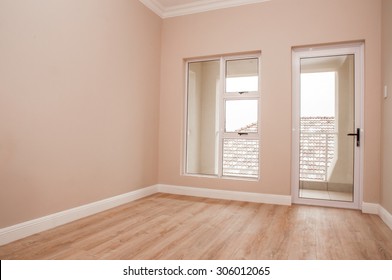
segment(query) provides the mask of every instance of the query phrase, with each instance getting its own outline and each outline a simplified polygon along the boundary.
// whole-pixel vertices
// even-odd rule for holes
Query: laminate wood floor
[[[156,194],[98,214],[14,242],[0,247],[0,259],[177,259],[356,259],[392,259],[392,232],[381,220],[378,216],[363,214],[359,211],[294,205],[285,206],[210,199],[164,194]]]

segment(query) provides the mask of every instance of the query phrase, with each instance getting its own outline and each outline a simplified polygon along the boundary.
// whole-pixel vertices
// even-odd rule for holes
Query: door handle
[[[359,147],[360,145],[360,128],[357,128],[357,133],[350,133],[346,135],[349,136],[356,136],[356,146]]]

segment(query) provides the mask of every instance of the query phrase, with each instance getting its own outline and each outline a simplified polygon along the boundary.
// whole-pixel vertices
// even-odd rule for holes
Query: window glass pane
[[[258,58],[251,58],[253,59],[230,60],[226,61],[226,75],[225,84],[226,92],[231,93],[238,92],[242,93],[247,92],[253,92],[258,91],[258,86],[259,82],[258,77]]]
[[[236,176],[254,178],[258,178],[259,168],[259,140],[239,139],[224,139],[223,144],[223,176]]]
[[[226,100],[225,105],[225,132],[241,132],[246,133],[257,132],[258,126],[258,100]]]
[[[217,59],[216,61],[210,61],[189,63],[188,79],[187,138],[187,148],[186,173],[193,174],[218,175],[218,156],[219,138],[217,132],[219,129],[219,112],[218,108],[219,104],[218,100],[220,73],[220,63]]]

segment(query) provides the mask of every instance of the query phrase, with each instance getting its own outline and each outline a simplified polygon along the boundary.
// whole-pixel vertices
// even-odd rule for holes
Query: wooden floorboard
[[[360,211],[296,205],[290,206],[283,206],[201,198],[164,194],[156,194],[63,226],[28,237],[0,247],[0,259],[105,259],[109,260],[128,259],[281,259],[356,259],[392,259],[392,231],[375,215],[362,214]]]

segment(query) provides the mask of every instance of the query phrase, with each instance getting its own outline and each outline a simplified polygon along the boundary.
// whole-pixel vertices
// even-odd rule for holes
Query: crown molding
[[[198,13],[227,8],[245,5],[266,2],[272,0],[203,0],[196,3],[192,3],[180,5],[173,6],[168,8],[163,7],[158,0],[138,0],[153,11],[162,18],[167,18]]]
[[[165,9],[164,8],[158,1],[154,0],[138,0],[142,3],[148,8],[154,12],[155,13],[162,18],[163,18],[163,14],[165,13]]]

